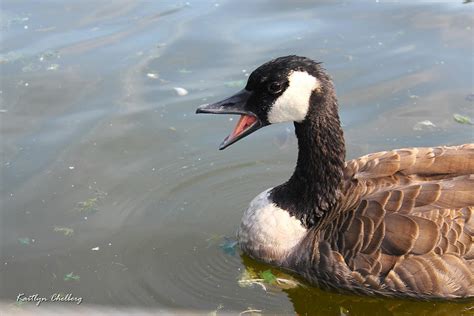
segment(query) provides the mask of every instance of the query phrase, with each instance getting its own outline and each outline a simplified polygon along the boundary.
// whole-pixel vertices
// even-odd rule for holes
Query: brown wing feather
[[[459,146],[428,148],[410,148],[372,154],[347,162],[344,174],[345,180],[343,191],[344,195],[341,214],[343,218],[332,242],[343,256],[355,279],[362,278],[367,285],[379,282],[380,291],[387,289],[397,292],[411,293],[415,296],[457,297],[474,295],[474,251],[473,247],[474,213],[474,143]],[[332,230],[337,228],[331,224]]]

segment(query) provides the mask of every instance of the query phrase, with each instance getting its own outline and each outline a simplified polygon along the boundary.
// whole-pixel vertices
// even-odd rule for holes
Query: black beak
[[[241,139],[264,126],[257,115],[250,111],[245,109],[248,100],[251,94],[252,93],[244,89],[228,98],[217,103],[201,105],[196,111],[197,114],[201,113],[218,114],[237,114],[241,115],[240,119],[231,134],[224,139],[219,148],[221,150],[222,150]]]

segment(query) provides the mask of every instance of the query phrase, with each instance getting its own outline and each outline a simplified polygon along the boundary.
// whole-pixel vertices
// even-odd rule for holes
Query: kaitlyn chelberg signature
[[[76,297],[72,295],[74,294],[68,293],[69,294],[55,293],[53,294],[49,297],[43,297],[38,294],[27,295],[24,293],[18,293],[16,301],[19,302],[34,302],[39,307],[41,303],[46,302],[63,302],[70,303],[72,302],[78,304],[78,305],[82,303],[82,297]]]

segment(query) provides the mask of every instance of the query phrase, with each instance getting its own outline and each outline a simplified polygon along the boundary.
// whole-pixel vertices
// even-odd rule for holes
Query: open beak
[[[217,103],[201,105],[196,111],[197,114],[201,113],[218,114],[239,114],[240,118],[230,135],[226,137],[219,147],[220,151],[257,130],[263,126],[262,122],[259,119],[254,113],[245,109],[246,103],[252,93],[244,89],[228,98]]]

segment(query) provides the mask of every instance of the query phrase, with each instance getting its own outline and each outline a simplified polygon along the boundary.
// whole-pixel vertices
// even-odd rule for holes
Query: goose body
[[[223,141],[222,149],[262,127],[275,123],[293,121],[299,149],[297,164],[293,174],[286,183],[266,190],[257,196],[244,213],[238,232],[239,245],[245,253],[256,259],[294,271],[313,284],[326,288],[363,294],[431,299],[442,298],[462,298],[474,296],[474,251],[473,242],[474,220],[474,144],[446,147],[424,148],[407,148],[371,154],[345,162],[345,148],[332,81],[319,64],[305,57],[288,56],[275,59],[257,68],[251,75],[245,89],[232,97],[220,102],[199,107],[197,113],[240,114],[241,118],[233,132]]]

